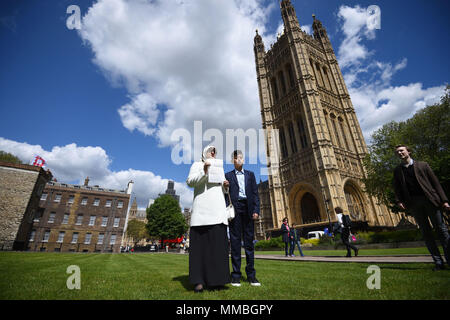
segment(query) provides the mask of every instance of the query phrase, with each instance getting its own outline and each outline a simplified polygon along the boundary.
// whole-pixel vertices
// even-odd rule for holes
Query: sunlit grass
[[[352,299],[449,299],[450,271],[432,272],[432,264],[379,264],[381,271],[381,289],[369,290],[366,285],[368,264],[358,263],[338,263],[256,260],[255,265],[258,280],[262,283],[262,287],[252,287],[243,279],[242,286],[238,288],[227,285],[224,290],[205,291],[201,294],[195,294],[188,278],[188,255],[158,253],[154,254],[81,254],[0,252],[0,299],[65,299],[175,300],[205,299],[222,300],[267,300]],[[69,265],[78,265],[81,271],[81,290],[69,290],[65,284],[69,276],[66,272]],[[245,276],[245,259],[243,259],[242,271]]]

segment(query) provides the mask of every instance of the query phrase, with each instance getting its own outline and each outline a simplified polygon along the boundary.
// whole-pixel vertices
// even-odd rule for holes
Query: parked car
[[[310,231],[312,232],[308,232],[307,237],[307,239],[319,239],[324,235],[324,231]]]

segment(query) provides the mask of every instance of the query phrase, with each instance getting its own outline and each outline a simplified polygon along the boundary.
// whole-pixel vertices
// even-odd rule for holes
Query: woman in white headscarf
[[[222,183],[208,183],[208,169],[210,165],[208,159],[215,158],[216,151],[214,146],[207,146],[203,151],[202,160],[192,163],[187,181],[188,186],[194,188],[194,196],[190,226],[189,274],[189,279],[191,283],[195,285],[194,292],[201,292],[205,286],[212,287],[220,287],[230,282],[229,257],[227,230],[228,220],[226,214],[226,205],[224,196],[225,188],[230,184],[226,180]]]

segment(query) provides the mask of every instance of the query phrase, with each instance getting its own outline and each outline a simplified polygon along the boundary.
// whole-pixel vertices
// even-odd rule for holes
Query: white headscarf
[[[214,150],[217,148],[213,147],[215,146],[209,145],[207,146],[203,149],[202,158],[201,160],[204,162],[207,158],[207,154],[213,150],[214,148]]]

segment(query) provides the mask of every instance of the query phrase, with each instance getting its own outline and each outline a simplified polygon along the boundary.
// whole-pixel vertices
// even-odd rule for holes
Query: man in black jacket
[[[397,205],[402,209],[413,216],[418,224],[428,249],[435,263],[435,270],[445,269],[439,250],[435,242],[431,227],[428,220],[429,217],[442,243],[447,264],[449,264],[450,253],[449,243],[450,239],[447,227],[443,221],[441,210],[450,210],[449,202],[437,178],[427,163],[425,162],[414,161],[411,157],[411,151],[406,145],[398,145],[396,148],[396,154],[402,162],[394,169],[394,189]]]

